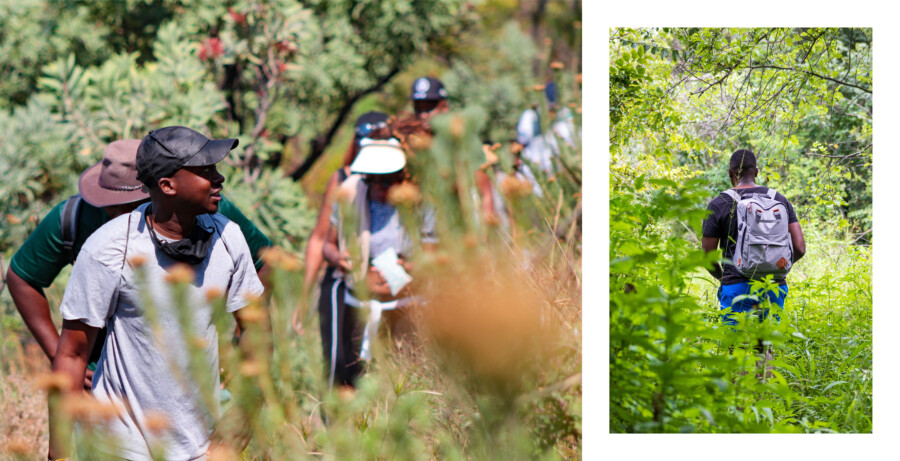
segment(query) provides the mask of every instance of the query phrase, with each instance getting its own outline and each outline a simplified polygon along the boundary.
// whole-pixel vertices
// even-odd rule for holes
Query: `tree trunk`
[[[531,15],[531,37],[536,46],[543,51],[542,32],[542,26],[543,18],[548,0],[537,0],[534,10]],[[542,53],[539,53],[538,56],[533,59],[533,75],[540,75],[542,68]]]
[[[290,175],[294,181],[298,181],[311,169],[314,164],[321,156],[329,145],[357,101],[367,95],[380,89],[395,76],[401,71],[399,65],[394,67],[391,71],[380,79],[372,86],[363,91],[356,94],[346,100],[328,129],[314,138],[310,143],[310,153],[299,167],[296,168]]]

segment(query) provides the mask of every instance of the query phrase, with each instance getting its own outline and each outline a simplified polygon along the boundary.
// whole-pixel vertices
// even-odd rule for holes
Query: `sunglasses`
[[[375,185],[388,186],[400,182],[405,178],[403,174],[392,173],[393,174],[364,175],[363,180],[367,185]]]
[[[416,115],[420,115],[432,112],[439,106],[442,100],[415,100],[413,103],[414,111]]]

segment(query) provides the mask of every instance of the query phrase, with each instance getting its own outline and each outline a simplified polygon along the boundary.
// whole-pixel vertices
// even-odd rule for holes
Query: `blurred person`
[[[88,168],[82,174],[78,183],[79,193],[54,207],[40,222],[35,230],[13,256],[7,275],[11,297],[26,325],[50,361],[54,359],[59,339],[59,335],[51,317],[50,305],[43,289],[49,287],[64,267],[74,263],[87,238],[104,224],[117,216],[128,213],[149,200],[149,195],[137,178],[135,161],[140,139],[116,140],[105,147],[102,160]],[[230,202],[223,196],[219,205],[219,212],[239,225],[249,244],[257,269],[264,267],[259,255],[261,249],[271,246],[270,240]],[[92,375],[103,346],[106,329],[102,327],[90,356],[89,367],[84,382],[85,389],[90,389]]]
[[[322,248],[328,232],[333,201],[333,191],[345,180],[350,176],[350,166],[360,150],[359,142],[381,129],[388,133],[381,137],[389,137],[388,122],[388,115],[378,111],[370,111],[358,117],[354,127],[354,136],[345,153],[341,167],[332,174],[326,186],[316,224],[308,240],[305,255],[305,284],[308,289],[316,279],[323,262],[322,253]]]
[[[430,122],[433,117],[442,114],[448,113],[450,109],[447,92],[442,82],[438,78],[422,76],[416,79],[412,85],[410,98],[413,104],[415,120],[400,120],[398,125],[403,136],[413,133],[423,134],[430,138],[434,134]],[[482,217],[489,223],[494,224],[502,222],[496,212],[495,195],[494,188],[490,178],[482,168],[475,172],[474,180],[476,185],[472,195],[480,205],[481,214],[475,217]]]
[[[90,351],[101,327],[106,325],[109,330],[93,380],[92,397],[121,410],[118,416],[105,424],[111,439],[118,441],[117,452],[107,454],[128,459],[201,459],[206,456],[218,409],[203,406],[219,390],[218,338],[208,293],[215,290],[225,295],[225,308],[241,324],[236,312],[264,292],[247,243],[236,224],[217,212],[222,199],[221,192],[224,179],[215,166],[239,143],[236,139],[211,139],[187,127],[173,126],[152,131],[141,141],[136,154],[137,179],[149,189],[150,201],[108,222],[86,239],[76,262],[60,308],[64,321],[52,370],[68,377],[73,384],[67,393],[76,394],[81,390]],[[185,287],[193,328],[183,326],[166,280],[180,266],[196,277]],[[56,459],[69,455],[68,436],[51,430],[49,458]],[[198,347],[207,367],[205,385],[192,379],[190,350]],[[164,418],[165,429],[151,423],[152,418]],[[197,338],[196,344],[188,344],[187,338]],[[51,428],[58,415],[51,413]]]
[[[505,230],[512,230],[511,223],[511,219],[513,216],[513,210],[508,207],[500,191],[500,186],[504,180],[508,175],[503,169],[497,153],[502,145],[487,139],[482,142],[482,150],[484,154],[485,162],[478,168],[487,176],[493,176],[491,189],[492,205],[494,209],[494,215],[499,221],[501,228]],[[523,165],[517,156],[513,166],[515,172],[517,165]],[[520,179],[529,180],[519,173],[514,173]],[[536,184],[536,182],[528,181],[532,184]]]
[[[335,274],[338,266],[327,264],[319,287],[318,308],[324,360],[326,365],[330,389],[336,383],[340,385],[352,385],[362,371],[361,364],[353,357],[351,340],[359,334],[355,310],[347,308],[343,296],[337,296],[344,281]],[[357,118],[354,128],[354,136],[343,159],[343,166],[334,173],[327,184],[317,221],[308,241],[305,256],[305,285],[308,289],[315,280],[323,261],[323,246],[328,236],[334,200],[334,190],[351,175],[350,168],[360,149],[360,141],[369,138],[382,139],[390,136],[388,126],[388,115],[380,112],[370,111]],[[298,329],[295,310],[294,328]]]
[[[407,259],[412,255],[415,245],[414,238],[419,238],[423,248],[428,249],[436,243],[434,212],[426,207],[422,217],[421,236],[411,236],[402,225],[397,207],[388,202],[388,195],[394,187],[411,186],[406,170],[406,157],[397,140],[379,141],[364,139],[359,154],[350,167],[352,175],[339,188],[354,210],[356,227],[350,229],[338,203],[334,204],[328,238],[323,247],[323,258],[335,268],[335,276],[341,279],[341,283],[335,285],[334,295],[348,304],[358,306],[369,302],[371,312],[364,338],[344,337],[339,341],[343,350],[345,363],[360,364],[369,357],[367,345],[375,337],[383,303],[391,303],[392,310],[383,312],[393,337],[398,339],[414,330],[408,312],[401,307],[413,301],[408,284],[400,290],[383,271],[376,267],[377,261],[393,254],[404,271],[412,270],[412,265]],[[350,259],[349,245],[357,245],[361,259],[354,264]],[[362,293],[367,293],[372,299],[357,299]],[[360,282],[365,284],[365,290],[359,287]],[[332,367],[331,375],[338,372]],[[331,334],[343,334],[336,330]],[[352,380],[347,385],[355,385]]]
[[[534,164],[547,174],[553,174],[555,170],[552,158],[559,155],[558,138],[570,146],[574,146],[575,138],[575,132],[571,113],[568,108],[558,109],[558,90],[555,82],[550,81],[544,87],[544,96],[547,102],[548,116],[550,123],[550,130],[544,134],[541,125],[541,117],[538,103],[533,104],[521,114],[517,123],[516,150],[521,152],[521,156]]]
[[[511,175],[521,180],[527,181],[532,187],[532,193],[537,197],[543,197],[543,190],[529,164],[522,159],[522,154],[523,146],[516,141],[513,141],[510,147],[510,151],[513,155],[513,159]],[[498,186],[506,176],[506,172],[501,172],[495,176]]]
[[[449,104],[447,100],[448,94],[442,82],[438,78],[422,76],[416,79],[412,86],[410,98],[412,102],[415,115],[418,119],[426,121],[436,115],[449,112]]]

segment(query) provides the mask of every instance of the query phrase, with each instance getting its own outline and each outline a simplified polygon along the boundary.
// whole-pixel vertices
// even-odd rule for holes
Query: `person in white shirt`
[[[105,325],[109,331],[92,381],[92,397],[121,410],[104,428],[113,442],[107,454],[133,460],[158,459],[185,460],[204,459],[209,448],[213,424],[218,417],[218,333],[213,322],[214,312],[207,295],[214,290],[225,295],[225,311],[235,313],[263,291],[247,243],[238,226],[217,212],[224,178],[215,167],[239,142],[235,139],[211,139],[187,127],[175,126],[152,131],[140,142],[136,161],[139,180],[147,187],[152,201],[106,223],[86,241],[76,262],[61,305],[63,327],[52,370],[66,375],[72,383],[69,393],[81,392],[88,356],[99,329]],[[179,312],[165,278],[177,267],[190,268],[195,278],[187,287],[189,313]],[[49,457],[54,460],[69,455],[68,435],[51,432]],[[200,347],[207,365],[199,377],[190,365],[190,349]],[[164,417],[166,429],[150,428],[147,419]]]

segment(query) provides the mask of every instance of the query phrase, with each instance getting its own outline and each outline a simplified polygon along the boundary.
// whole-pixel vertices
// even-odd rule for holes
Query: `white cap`
[[[370,174],[387,174],[396,172],[402,170],[406,164],[405,154],[401,148],[398,140],[393,138],[388,140],[373,140],[369,138],[363,138],[360,142],[360,151],[350,167],[351,173]]]

